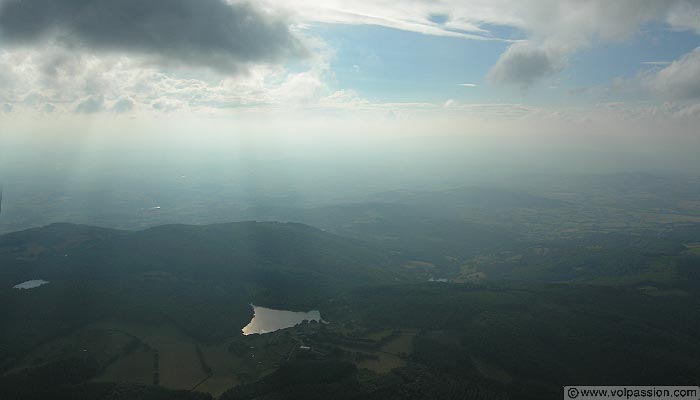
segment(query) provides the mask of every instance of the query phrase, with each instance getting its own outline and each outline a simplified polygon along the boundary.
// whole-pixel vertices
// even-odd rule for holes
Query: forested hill
[[[37,344],[88,323],[107,318],[149,321],[166,321],[174,323],[191,336],[204,341],[219,339],[237,333],[253,317],[249,303],[309,310],[338,293],[359,285],[396,283],[410,281],[392,255],[361,242],[336,236],[302,224],[263,222],[241,222],[203,226],[170,225],[139,231],[121,231],[67,224],[58,224],[0,236],[0,321],[5,328],[0,333],[0,365],[10,365],[16,357]],[[34,279],[48,280],[49,284],[30,290],[11,289],[15,284]]]
[[[61,280],[76,277],[82,278],[105,275],[159,272],[179,275],[194,279],[212,279],[228,281],[238,281],[243,278],[265,278],[261,273],[274,271],[278,274],[293,272],[297,278],[320,279],[324,282],[341,285],[351,285],[355,282],[388,282],[396,279],[396,261],[386,252],[362,242],[333,235],[303,224],[266,222],[240,222],[205,226],[183,225],[167,225],[140,231],[123,231],[68,224],[56,224],[0,236],[1,287],[31,279]]]

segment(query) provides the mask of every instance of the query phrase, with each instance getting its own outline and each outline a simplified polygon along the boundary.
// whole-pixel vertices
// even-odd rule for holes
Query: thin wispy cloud
[[[458,86],[469,87],[476,87],[477,85],[473,83],[461,83],[457,85],[460,85]]]

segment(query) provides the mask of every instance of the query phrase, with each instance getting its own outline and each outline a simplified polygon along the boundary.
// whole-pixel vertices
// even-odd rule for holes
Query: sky
[[[332,136],[450,135],[469,136],[486,147],[506,141],[515,143],[507,154],[558,143],[557,148],[598,148],[664,154],[666,165],[677,155],[684,160],[697,147],[697,127],[700,117],[700,1],[688,0],[487,0],[358,0],[353,2],[334,0],[243,1],[219,0],[0,0],[0,138],[5,144],[0,157],[17,157],[10,143],[31,139],[48,144],[47,134],[61,140],[103,141],[93,135],[114,135],[133,140],[134,135],[184,134],[191,139],[203,134],[292,135],[292,142]]]

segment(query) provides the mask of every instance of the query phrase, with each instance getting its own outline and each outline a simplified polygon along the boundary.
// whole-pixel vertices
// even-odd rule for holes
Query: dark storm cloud
[[[93,50],[135,52],[157,57],[165,61],[212,67],[223,71],[234,72],[241,64],[253,62],[273,62],[305,53],[303,47],[291,32],[285,19],[266,14],[243,2],[229,3],[225,0],[0,0],[0,36],[4,42],[20,44],[34,44],[52,38],[71,46],[87,47]]]

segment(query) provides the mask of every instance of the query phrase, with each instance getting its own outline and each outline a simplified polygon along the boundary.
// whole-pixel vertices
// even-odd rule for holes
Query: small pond
[[[30,289],[38,287],[49,283],[48,281],[42,280],[38,279],[40,280],[30,280],[13,286],[13,288],[18,289]]]

